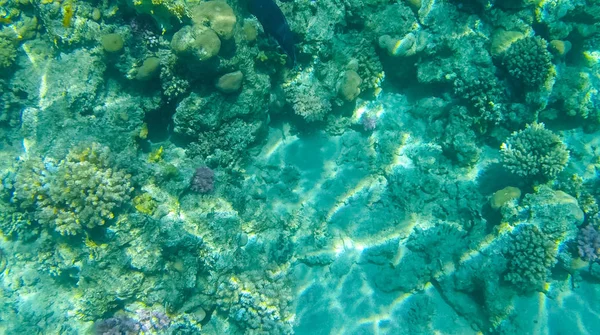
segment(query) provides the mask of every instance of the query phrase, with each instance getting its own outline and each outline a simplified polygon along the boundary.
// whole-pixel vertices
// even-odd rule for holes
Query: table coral
[[[557,176],[565,167],[569,159],[569,152],[566,146],[557,135],[545,128],[543,123],[534,123],[529,125],[523,130],[514,133],[502,144],[501,149],[502,160],[505,167],[513,173],[522,177],[531,177],[539,179],[551,179]]]

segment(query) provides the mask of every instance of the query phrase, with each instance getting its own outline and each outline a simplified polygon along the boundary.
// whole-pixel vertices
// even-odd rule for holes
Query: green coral
[[[84,147],[72,149],[66,158],[57,163],[50,160],[42,161],[38,157],[24,161],[19,169],[14,182],[13,202],[17,203],[21,208],[35,210],[35,217],[39,223],[53,226],[61,235],[74,235],[79,233],[85,228],[91,228],[105,224],[107,220],[114,218],[114,211],[125,202],[129,200],[132,189],[129,181],[130,176],[122,171],[111,168],[109,164],[110,150],[94,142],[90,147]]]
[[[560,138],[551,131],[544,128],[544,123],[535,123],[527,125],[525,129],[514,133],[502,144],[501,151],[502,160],[505,167],[514,174],[524,177],[530,177],[538,179],[551,179],[557,176],[565,167],[569,159],[569,152]]]
[[[523,224],[512,233],[510,244],[506,253],[509,260],[507,271],[504,278],[505,280],[521,290],[526,291],[533,291],[541,289],[543,285],[546,281],[551,268],[556,262],[557,249],[554,243],[534,225],[528,224]]]
[[[551,55],[547,49],[547,43],[544,39],[537,37],[529,37],[521,39],[513,43],[506,51],[503,55],[501,60],[502,64],[509,73],[512,79],[530,89],[535,89],[545,84],[551,76],[553,72],[553,67],[551,61]]]
[[[13,65],[16,58],[17,52],[14,43],[8,39],[0,36],[0,70],[8,68]]]

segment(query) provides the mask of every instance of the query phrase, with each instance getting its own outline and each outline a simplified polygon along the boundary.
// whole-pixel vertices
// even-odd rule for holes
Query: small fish
[[[249,0],[249,11],[256,17],[263,27],[264,31],[275,39],[290,59],[292,66],[295,64],[295,49],[293,36],[286,19],[278,5],[272,0]]]

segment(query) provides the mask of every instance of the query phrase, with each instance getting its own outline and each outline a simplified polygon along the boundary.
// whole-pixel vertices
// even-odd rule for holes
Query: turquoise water
[[[600,180],[600,2],[593,0],[348,0],[106,1],[0,0],[0,334],[596,334],[600,328]]]

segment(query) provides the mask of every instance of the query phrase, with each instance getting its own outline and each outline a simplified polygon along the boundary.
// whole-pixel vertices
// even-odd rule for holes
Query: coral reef
[[[0,321],[0,334],[280,334],[349,333],[529,334],[547,330],[566,333],[596,327],[600,318],[592,312],[598,293],[600,239],[598,234],[600,94],[600,6],[593,0],[511,1],[357,0],[324,1],[146,0],[100,1],[56,0],[0,0]],[[278,44],[271,36],[283,36],[267,23],[273,10],[285,29],[285,43]]]
[[[569,159],[569,152],[566,146],[559,137],[545,127],[543,123],[535,123],[527,125],[525,129],[514,133],[503,143],[501,148],[502,162],[506,169],[519,176],[524,177],[530,177],[536,179],[551,179],[557,176],[565,167]]]

